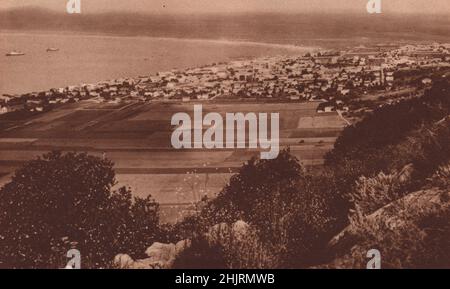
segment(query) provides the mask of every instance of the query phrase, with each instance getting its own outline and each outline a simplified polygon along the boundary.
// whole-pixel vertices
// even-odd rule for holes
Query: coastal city
[[[231,286],[287,288],[286,284],[303,282],[295,269],[450,269],[450,68],[450,2],[446,0],[314,0],[189,0],[89,0],[0,0],[0,269],[149,269],[151,288],[186,288]],[[281,268],[294,273],[290,276],[277,273]],[[163,275],[152,269],[169,269]]]
[[[160,72],[155,75],[104,81],[94,84],[84,84],[19,95],[3,94],[0,98],[0,113],[21,112],[39,113],[50,110],[57,105],[84,100],[96,103],[106,103],[115,104],[126,102],[181,101],[181,102],[213,100],[252,100],[270,102],[293,102],[316,101],[321,102],[317,109],[319,113],[336,111],[355,116],[359,113],[370,111],[377,105],[391,104],[403,98],[420,94],[420,88],[431,85],[433,81],[429,72],[435,72],[441,76],[448,72],[450,67],[450,44],[433,43],[410,45],[382,44],[369,47],[359,46],[347,51],[319,51],[308,53],[298,57],[272,57],[247,60],[237,60],[227,63],[217,63],[201,67],[187,69],[183,71],[176,70]],[[370,100],[369,104],[363,100]]]

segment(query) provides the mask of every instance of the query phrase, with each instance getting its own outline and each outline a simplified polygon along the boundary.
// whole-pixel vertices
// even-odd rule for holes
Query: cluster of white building
[[[187,101],[194,100],[209,100],[217,98],[247,98],[301,101],[343,99],[349,95],[369,92],[373,90],[391,89],[395,81],[395,72],[412,68],[450,66],[450,44],[441,44],[435,43],[427,45],[379,45],[371,47],[357,47],[349,51],[335,51],[319,52],[296,57],[274,57],[249,60],[239,60],[190,69],[161,72],[155,75],[128,79],[122,79],[49,90],[45,92],[31,93],[18,96],[4,95],[0,98],[0,113],[26,109],[32,111],[43,111],[49,106],[62,103],[79,101],[85,99],[100,103],[104,102],[115,103],[129,100],[138,101],[171,100]]]

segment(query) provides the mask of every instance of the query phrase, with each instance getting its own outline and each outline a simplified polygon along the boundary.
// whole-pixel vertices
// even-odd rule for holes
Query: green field
[[[175,208],[178,204],[184,208],[192,208],[191,204],[205,195],[212,197],[216,195],[243,163],[253,156],[258,156],[260,151],[247,149],[233,150],[175,150],[171,148],[170,139],[172,128],[170,122],[172,115],[178,112],[185,112],[193,116],[193,103],[128,103],[119,105],[101,104],[85,101],[61,106],[47,113],[10,118],[6,115],[0,116],[0,185],[8,181],[13,171],[27,161],[54,149],[66,151],[81,151],[100,156],[104,153],[115,163],[118,185],[130,186],[135,195],[144,196],[151,194],[162,206],[164,221],[175,221],[179,214]],[[333,143],[346,123],[336,114],[316,114],[317,103],[262,104],[258,103],[228,103],[202,103],[204,114],[211,112],[225,113],[250,112],[280,113],[280,147],[290,147],[293,154],[306,166],[322,165],[325,153],[332,149]]]

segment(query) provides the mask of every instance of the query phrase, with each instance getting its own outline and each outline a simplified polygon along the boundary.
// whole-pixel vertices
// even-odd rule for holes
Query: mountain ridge
[[[375,40],[380,41],[395,41],[400,39],[421,41],[426,40],[442,41],[450,40],[449,20],[439,16],[401,16],[388,14],[384,15],[370,16],[366,14],[278,14],[274,13],[230,14],[205,14],[197,15],[175,14],[133,13],[108,12],[97,14],[88,13],[76,15],[70,15],[65,13],[34,7],[19,8],[0,11],[0,29],[9,30],[46,30],[105,33],[121,35],[216,39],[220,38],[241,40],[296,44],[302,43],[306,40],[317,41],[352,39],[359,41]]]

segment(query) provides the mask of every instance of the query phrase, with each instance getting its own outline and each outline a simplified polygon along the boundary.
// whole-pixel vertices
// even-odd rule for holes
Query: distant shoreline
[[[205,42],[228,45],[238,45],[253,46],[273,48],[304,52],[310,52],[323,50],[323,48],[318,46],[302,46],[291,44],[284,44],[268,42],[262,42],[241,40],[225,39],[201,38],[164,37],[159,37],[143,35],[123,35],[111,33],[99,32],[82,32],[74,31],[52,30],[22,30],[0,29],[0,34],[7,34],[24,35],[35,34],[47,36],[59,35],[63,35],[67,37],[75,37],[79,36],[112,39],[117,39],[128,38],[132,39],[137,38],[143,38],[170,41],[182,41],[194,43]]]
[[[140,43],[140,41],[149,41],[159,43],[163,46],[180,47],[180,57],[190,58],[188,52],[181,47],[190,46],[209,46],[217,51],[217,55],[223,54],[222,50],[248,51],[259,50],[260,52],[257,57],[268,57],[276,54],[281,56],[290,55],[302,55],[308,52],[320,51],[322,48],[317,47],[279,44],[248,41],[221,39],[182,38],[168,37],[136,36],[86,32],[74,33],[72,31],[50,30],[18,30],[0,29],[0,37],[3,41],[0,45],[0,57],[14,49],[19,51],[23,50],[21,46],[14,46],[8,47],[8,37],[12,38],[16,36],[22,38],[45,37],[57,39],[65,39],[70,42],[77,39],[103,41],[125,42],[122,46],[127,46],[126,42],[135,43]],[[167,68],[161,68],[157,69],[154,67],[145,71],[136,72],[133,67],[137,67],[137,63],[122,64],[123,68],[122,73],[117,73],[99,78],[88,78],[84,75],[78,79],[69,82],[62,79],[56,81],[42,82],[47,84],[38,84],[41,82],[36,75],[35,80],[36,85],[26,85],[22,88],[16,88],[11,85],[2,87],[2,83],[0,80],[0,94],[17,94],[43,90],[53,87],[65,86],[77,83],[93,83],[104,80],[128,77],[136,77],[139,75],[151,75],[160,72],[164,72],[174,68],[183,69],[203,66],[225,61],[221,58],[228,58],[226,57],[211,58],[205,63],[201,62],[197,64],[181,65],[180,67],[173,65],[167,65]],[[50,47],[62,48],[54,43],[49,44],[49,46],[41,49],[46,49]],[[251,60],[254,58],[244,55],[240,59]],[[104,61],[98,65],[105,67],[109,67],[107,63]],[[48,64],[42,61],[39,67],[43,67]],[[31,57],[29,51],[23,51],[27,53],[26,57]],[[48,73],[44,69],[40,75]],[[0,69],[0,72],[6,73],[4,69]],[[168,57],[175,57],[173,53]],[[56,73],[50,76],[55,77]],[[19,69],[23,69],[19,65]],[[20,61],[23,59],[16,59]]]

